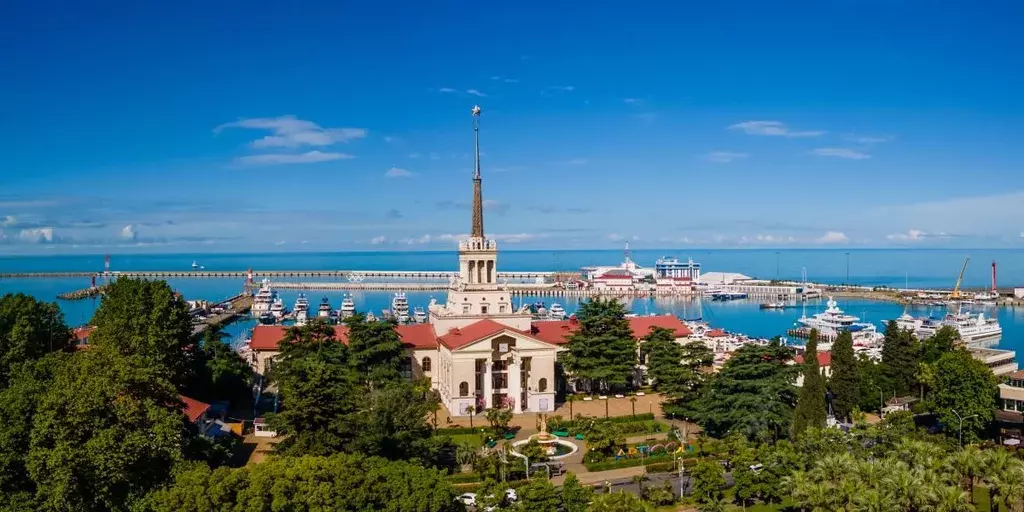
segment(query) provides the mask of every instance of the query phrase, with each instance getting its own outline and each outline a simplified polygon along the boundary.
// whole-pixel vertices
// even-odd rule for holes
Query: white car
[[[463,505],[468,506],[476,506],[476,499],[477,495],[474,493],[465,493],[456,497],[456,501],[460,501]]]

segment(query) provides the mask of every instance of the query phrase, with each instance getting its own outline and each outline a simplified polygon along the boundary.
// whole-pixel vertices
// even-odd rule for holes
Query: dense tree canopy
[[[251,388],[252,370],[248,363],[234,350],[223,341],[223,333],[217,329],[210,329],[205,332],[199,349],[196,353],[195,367],[192,373],[192,379],[184,392],[187,396],[209,402],[223,400],[238,404],[251,399]]]
[[[612,385],[624,385],[632,374],[636,364],[636,343],[628,322],[625,317],[626,312],[622,304],[614,299],[594,298],[582,304],[576,315],[580,325],[580,329],[569,337],[568,350],[561,355],[564,368],[588,390],[592,390],[595,384],[604,390]]]
[[[362,378],[363,384],[371,388],[400,378],[401,363],[404,357],[401,339],[391,322],[385,321],[377,321],[367,322],[362,314],[356,314],[345,320],[349,329],[348,340],[350,362]]]
[[[883,391],[886,396],[905,396],[916,388],[916,376],[920,359],[919,343],[911,331],[899,328],[895,321],[890,321],[885,330],[880,368],[882,380]]]
[[[171,381],[181,389],[190,381],[195,358],[195,345],[192,339],[192,326],[187,304],[165,281],[151,281],[143,279],[119,278],[107,287],[99,307],[96,311],[91,322],[97,329],[90,337],[90,344],[100,350],[110,350],[121,356],[133,359],[135,365],[155,365],[163,377]]]
[[[765,346],[747,345],[737,350],[712,381],[699,406],[698,422],[710,436],[722,437],[731,432],[740,432],[752,439],[765,431],[776,438],[789,432],[795,398],[793,382],[798,368],[786,364],[791,358],[791,351],[776,340]]]
[[[841,421],[851,421],[854,410],[858,408],[860,380],[860,373],[852,343],[852,334],[848,331],[840,334],[832,344],[831,357],[831,375],[828,382],[828,388],[832,396],[832,403],[834,416]]]
[[[668,329],[656,327],[644,339],[643,350],[647,357],[648,376],[652,378],[655,388],[666,397],[666,402],[662,405],[665,412],[682,417],[692,417],[696,414],[694,404],[701,394],[706,380],[706,375],[701,369],[711,366],[714,356],[703,342],[696,341],[683,345],[676,343],[674,333]]]
[[[57,510],[126,510],[129,503],[166,480],[174,463],[180,460],[185,433],[185,423],[175,389],[162,375],[161,369],[155,366],[135,366],[108,353],[87,351],[59,360],[54,368],[52,381],[40,395],[34,417],[26,463],[41,508]]]
[[[936,363],[935,386],[930,396],[930,401],[941,424],[949,435],[957,436],[960,425],[959,418],[966,418],[963,423],[963,439],[967,442],[975,442],[981,432],[993,418],[996,405],[997,388],[998,380],[984,363],[975,359],[965,350],[959,349],[943,354]]]
[[[806,428],[811,427],[821,428],[825,426],[827,413],[826,408],[824,380],[818,362],[817,342],[818,334],[816,330],[812,329],[803,356],[802,372],[803,380],[794,414],[792,429],[794,438],[799,436]]]
[[[0,296],[0,389],[5,386],[13,367],[23,362],[39,359],[48,353],[67,350],[71,347],[72,333],[64,322],[64,316],[56,304],[41,302],[30,296],[19,293]]]
[[[403,512],[438,512],[463,510],[463,506],[455,501],[456,492],[441,471],[424,468],[407,462],[392,462],[381,458],[344,454],[330,456],[272,457],[262,463],[238,469],[219,468],[211,471],[207,466],[199,465],[177,473],[172,484],[150,496],[142,509],[154,512],[205,512],[210,510],[248,512],[291,510],[364,510]]]

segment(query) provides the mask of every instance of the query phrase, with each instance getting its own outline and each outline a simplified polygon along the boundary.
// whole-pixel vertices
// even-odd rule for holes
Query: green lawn
[[[474,434],[457,434],[447,435],[445,436],[451,438],[455,444],[466,443],[474,447],[479,447],[483,445],[484,437],[482,434],[472,433]]]

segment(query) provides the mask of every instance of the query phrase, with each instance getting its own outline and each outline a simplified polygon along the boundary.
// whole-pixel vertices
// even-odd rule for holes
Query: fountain
[[[547,416],[542,414],[540,417],[541,423],[541,431],[537,434],[531,435],[528,439],[519,441],[512,443],[512,454],[517,456],[524,457],[515,449],[533,441],[537,442],[549,459],[554,460],[560,459],[568,456],[578,451],[579,447],[574,443],[561,439],[547,432],[547,428],[546,424]]]

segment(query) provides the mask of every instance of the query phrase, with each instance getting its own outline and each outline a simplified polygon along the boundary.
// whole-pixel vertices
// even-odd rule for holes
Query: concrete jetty
[[[99,272],[70,271],[62,272],[40,272],[0,273],[0,278],[12,279],[98,277],[127,277],[165,279],[170,278],[247,278],[250,274],[248,270],[196,270],[173,271],[154,270],[150,271],[121,271]],[[404,271],[371,270],[253,270],[251,274],[253,279],[288,277],[339,278],[359,281],[367,278],[384,279],[433,279],[446,280],[456,275],[455,271],[424,270]],[[555,276],[557,272],[545,271],[497,272],[499,280],[505,279],[514,280],[548,278]]]

